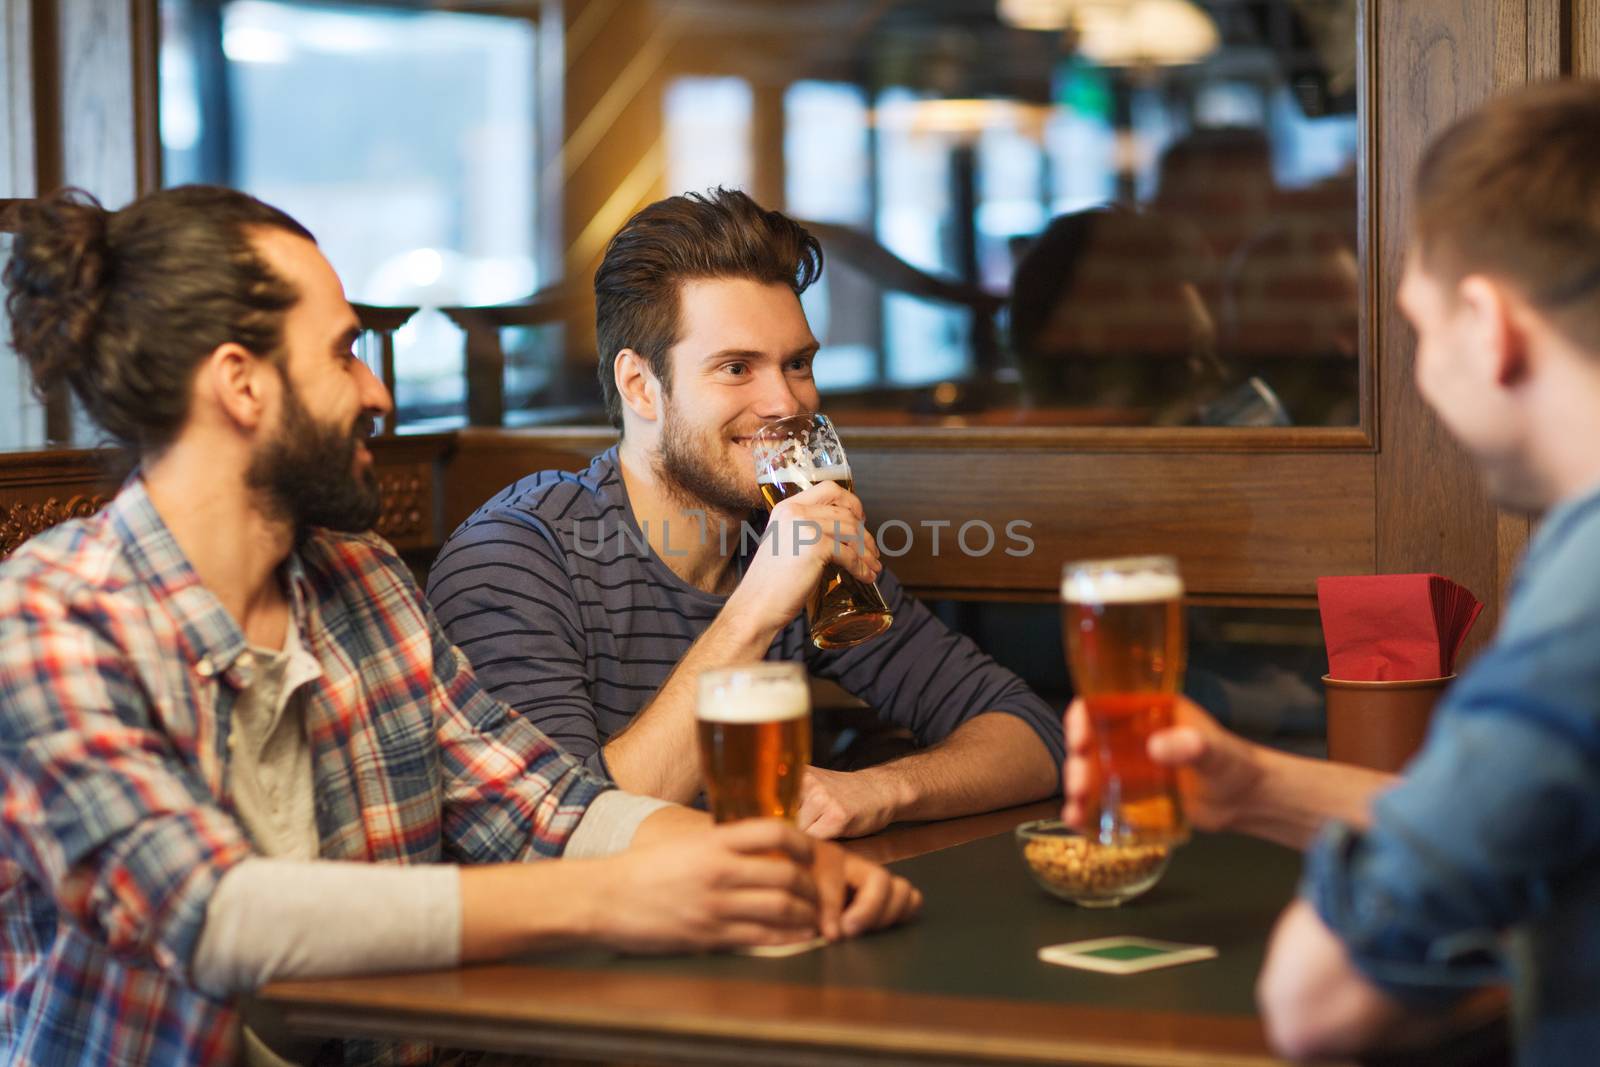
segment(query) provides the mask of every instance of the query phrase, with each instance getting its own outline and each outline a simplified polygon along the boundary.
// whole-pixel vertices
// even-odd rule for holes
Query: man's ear
[[[614,383],[623,403],[637,417],[648,422],[655,422],[659,415],[661,386],[644,356],[629,347],[618,352],[613,365]]]
[[[1512,387],[1520,383],[1528,372],[1528,337],[1521,315],[1526,310],[1522,299],[1497,280],[1480,274],[1464,277],[1458,284],[1457,294],[1461,311],[1468,316],[1476,357],[1484,361],[1480,368],[1499,387]]]
[[[217,347],[205,360],[196,381],[196,389],[203,392],[221,416],[242,430],[254,431],[264,424],[271,401],[271,389],[267,379],[277,377],[276,369],[241,345],[230,342]]]

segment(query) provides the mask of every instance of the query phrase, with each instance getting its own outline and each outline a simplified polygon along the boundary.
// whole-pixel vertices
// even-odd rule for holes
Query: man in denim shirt
[[[1466,991],[1510,975],[1519,1063],[1588,1064],[1600,1058],[1600,140],[1600,84],[1571,82],[1531,88],[1499,99],[1449,129],[1426,151],[1417,178],[1417,219],[1399,303],[1417,331],[1416,381],[1426,401],[1479,463],[1498,505],[1545,516],[1520,570],[1497,639],[1441,701],[1427,744],[1400,778],[1261,749],[1223,731],[1195,705],[1183,704],[1179,726],[1152,739],[1153,758],[1190,769],[1185,790],[1197,825],[1250,832],[1309,849],[1301,896],[1280,919],[1257,991],[1269,1034],[1280,1052],[1298,1058],[1352,1054],[1367,1047],[1425,1039]],[[1069,712],[1068,819],[1084,820],[1088,765],[1085,717],[1077,705]]]

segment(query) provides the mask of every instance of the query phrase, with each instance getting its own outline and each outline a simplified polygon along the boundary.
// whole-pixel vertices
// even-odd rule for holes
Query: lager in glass
[[[1146,746],[1151,734],[1172,725],[1175,701],[1182,684],[1185,656],[1182,579],[1171,556],[1076,562],[1064,567],[1062,587],[1064,641],[1076,691],[1087,707],[1100,782],[1098,832],[1103,843],[1176,843],[1188,837],[1174,772],[1150,759]]]
[[[794,820],[798,810],[802,777],[810,759],[811,740],[809,691],[803,667],[793,662],[771,662],[706,671],[700,675],[696,715],[697,739],[709,809],[716,823],[748,818],[773,817]]]
[[[785,499],[823,481],[833,481],[854,492],[850,468],[831,422],[821,414],[804,414],[777,420],[762,427],[753,438],[758,485],[769,510]],[[843,568],[829,562],[808,602],[806,610],[812,642],[821,649],[844,648],[859,644],[886,631],[894,618],[875,583],[861,581]]]

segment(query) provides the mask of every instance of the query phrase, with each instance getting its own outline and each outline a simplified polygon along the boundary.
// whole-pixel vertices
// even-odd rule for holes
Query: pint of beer
[[[1064,567],[1062,587],[1064,641],[1076,691],[1087,706],[1100,778],[1098,834],[1104,843],[1176,843],[1188,838],[1174,772],[1150,760],[1146,745],[1151,734],[1172,724],[1176,695],[1181,689],[1185,656],[1182,600],[1184,588],[1172,557],[1142,557],[1072,563]]]
[[[821,414],[804,414],[777,420],[759,428],[753,440],[758,485],[769,510],[785,499],[823,481],[837,481],[848,491],[854,491],[850,468],[831,422]],[[892,624],[893,616],[875,583],[860,581],[842,567],[829,563],[806,606],[812,642],[821,649],[850,648],[884,632]]]
[[[798,811],[802,778],[810,759],[811,740],[809,691],[803,667],[793,662],[770,662],[706,671],[700,675],[696,710],[698,747],[709,808],[716,823],[748,818],[775,817],[793,821]]]

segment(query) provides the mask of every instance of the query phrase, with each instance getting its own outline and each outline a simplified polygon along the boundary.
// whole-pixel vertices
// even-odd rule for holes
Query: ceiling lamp
[[[1042,135],[1046,111],[1041,107],[1003,99],[934,99],[888,102],[876,110],[874,120],[881,128],[901,130],[914,135],[945,135],[961,140],[975,139],[986,131],[996,129],[1011,129],[1036,138]]]
[[[1174,66],[1195,63],[1215,51],[1221,41],[1214,20],[1190,0],[999,0],[998,16],[1010,25],[1033,30],[1070,30],[1075,38],[1077,52],[1099,65],[1109,67]]]
[[[998,0],[998,17],[1004,23],[1019,29],[1039,31],[1057,31],[1066,29],[1071,21],[1072,5],[1071,0]]]

